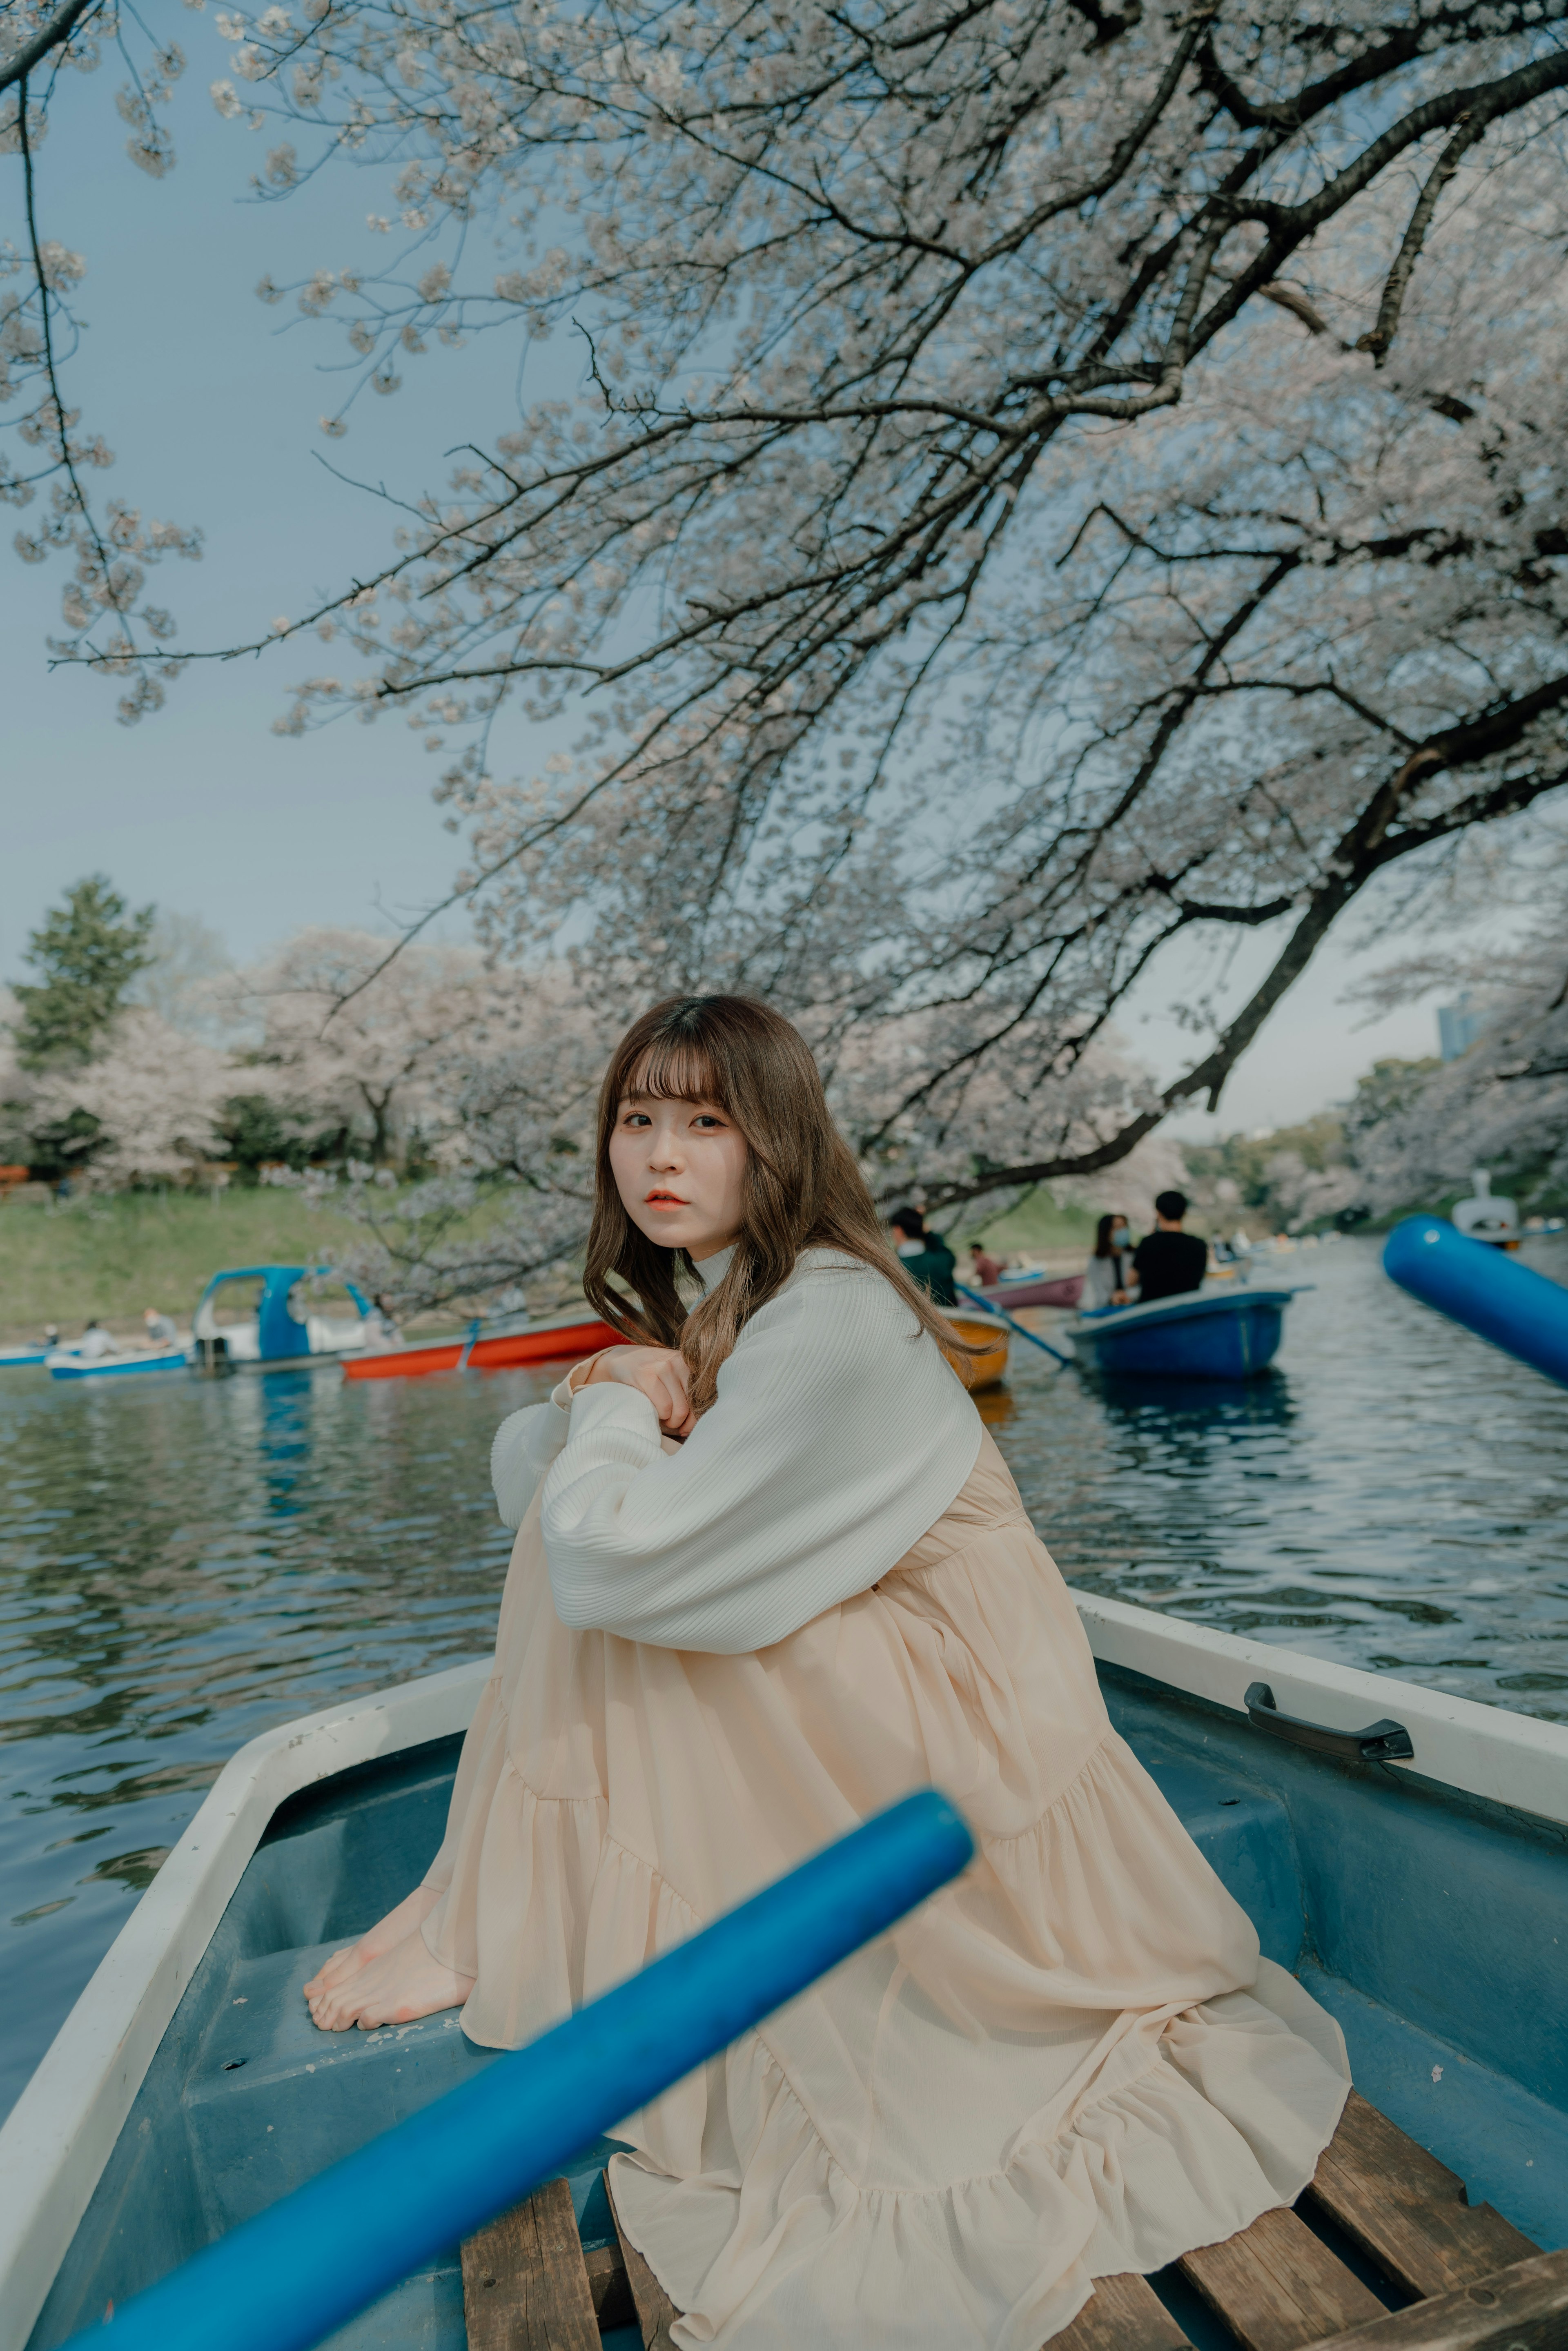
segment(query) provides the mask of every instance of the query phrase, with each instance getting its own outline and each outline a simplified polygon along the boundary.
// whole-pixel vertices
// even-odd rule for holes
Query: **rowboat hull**
[[[977,1356],[955,1356],[950,1358],[971,1393],[997,1385],[1007,1374],[1009,1353],[1010,1333],[988,1318],[963,1316],[948,1313],[946,1318],[952,1329],[969,1343],[982,1345],[984,1352]]]
[[[600,1320],[590,1321],[479,1339],[472,1344],[458,1339],[361,1355],[343,1363],[345,1380],[414,1377],[456,1369],[461,1361],[470,1369],[499,1369],[558,1360],[577,1359],[608,1346],[623,1343],[622,1335]]]
[[[298,1989],[318,1963],[417,1884],[441,1839],[461,1737],[489,1672],[485,1659],[278,1728],[232,1760],[86,1991],[0,2137],[0,2343],[46,2351],[370,2137],[495,2060],[464,2038],[454,2011],[379,2032],[323,2036],[311,2027]],[[1568,2014],[1558,1954],[1568,1946],[1568,1729],[1089,1595],[1075,1595],[1112,1718],[1257,1928],[1263,1952],[1296,1975],[1343,2027],[1359,2089],[1515,2224],[1547,2246],[1568,2241]],[[340,2351],[465,2351],[462,2278],[455,2252],[415,2273],[333,2341]],[[1247,1701],[1266,1683],[1282,1726],[1308,1718],[1344,1742],[1377,1717],[1396,1718],[1415,1750],[1408,1761],[1349,1762],[1260,1725]],[[614,2241],[599,2141],[564,2174],[590,2263]],[[641,2334],[608,2327],[610,2351],[636,2351]]]
[[[1056,1277],[1042,1275],[1009,1280],[979,1289],[977,1294],[1011,1312],[1022,1307],[1048,1307],[1070,1310],[1079,1307],[1085,1280],[1082,1274]]]
[[[1067,1328],[1078,1359],[1105,1374],[1235,1381],[1253,1378],[1268,1369],[1281,1342],[1283,1311],[1296,1290],[1250,1288],[1217,1295],[1197,1293],[1078,1319]]]
[[[187,1370],[193,1359],[189,1346],[178,1346],[167,1349],[89,1358],[67,1355],[49,1358],[47,1366],[52,1378],[62,1380],[99,1379]]]

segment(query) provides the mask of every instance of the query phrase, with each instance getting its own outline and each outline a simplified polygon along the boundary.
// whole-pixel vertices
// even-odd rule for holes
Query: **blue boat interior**
[[[1214,1868],[1254,1919],[1265,1954],[1291,1969],[1342,2023],[1361,2093],[1543,2248],[1568,2245],[1568,2007],[1562,1991],[1568,1945],[1568,1831],[1447,1791],[1386,1764],[1351,1763],[1281,1743],[1233,1714],[1115,1668],[1100,1668],[1111,1713]],[[310,2022],[300,1989],[323,1957],[372,1923],[417,1883],[441,1839],[459,1744],[454,1738],[341,1774],[288,1801],[274,1817],[178,2007],[32,2335],[27,2351],[48,2351],[225,2232],[492,2060],[465,2038],[455,2012],[368,2033],[322,2034]],[[457,2248],[330,2338],[336,2351],[466,2351]],[[585,2251],[610,2244],[614,2234],[602,2173],[611,2141],[588,2146],[567,2171]],[[1173,2270],[1152,2282],[1198,2351],[1235,2351],[1228,2331]],[[1392,2309],[1406,2300],[1323,2220],[1302,2215]],[[638,2351],[642,2334],[632,2325],[604,2333],[608,2351]]]

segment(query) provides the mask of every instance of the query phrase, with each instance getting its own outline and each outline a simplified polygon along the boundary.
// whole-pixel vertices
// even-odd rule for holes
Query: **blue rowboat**
[[[1284,1308],[1304,1284],[1291,1288],[1245,1288],[1217,1293],[1202,1291],[1080,1317],[1065,1328],[1078,1359],[1087,1366],[1111,1375],[1144,1375],[1241,1381],[1267,1370],[1281,1344]]]
[[[188,1369],[194,1357],[190,1342],[164,1348],[135,1350],[96,1356],[83,1356],[73,1351],[60,1351],[46,1358],[52,1379],[99,1379]]]
[[[41,1347],[24,1346],[0,1349],[0,1368],[44,1364],[51,1351]]]
[[[1343,2027],[1358,2091],[1296,2214],[1279,2212],[1145,2280],[1105,2279],[1059,2348],[1314,2344],[1365,2324],[1378,2351],[1490,2351],[1568,2340],[1568,2256],[1537,2254],[1568,2243],[1568,1729],[1084,1593],[1075,1595],[1112,1718],[1257,1928],[1264,1954],[1292,1971]],[[349,1702],[262,1735],[232,1759],[86,1990],[0,2135],[0,2342],[10,2351],[51,2351],[392,2126],[506,2059],[465,2042],[455,2011],[374,2032],[319,2035],[299,1996],[306,1977],[418,1881],[441,1840],[461,1736],[486,1679],[488,1659]],[[489,2346],[666,2345],[674,2312],[615,2222],[596,2125],[528,2209],[412,2261],[408,2275],[332,2337],[333,2351],[486,2351]],[[223,2307],[164,2343],[226,2341]],[[856,2314],[846,2312],[842,2351],[864,2340]],[[1288,2331],[1259,2334],[1259,2312],[1281,2314]]]

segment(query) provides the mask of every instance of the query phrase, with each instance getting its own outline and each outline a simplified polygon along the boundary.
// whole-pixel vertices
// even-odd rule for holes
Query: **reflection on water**
[[[97,1960],[227,1755],[265,1727],[487,1648],[510,1539],[496,1522],[486,1484],[489,1437],[502,1415],[548,1390],[555,1373],[344,1384],[334,1370],[203,1383],[178,1374],[98,1387],[0,1372],[0,1989],[8,2027],[0,2058],[0,2112],[6,2108]],[[1568,1399],[1547,1383],[1428,1314],[1382,1280],[1373,1244],[1351,1243],[1290,1259],[1289,1273],[1319,1285],[1291,1307],[1279,1369],[1242,1388],[1090,1383],[1017,1342],[1009,1384],[981,1402],[1037,1522],[1068,1576],[1085,1588],[1565,1720],[1568,1717]]]

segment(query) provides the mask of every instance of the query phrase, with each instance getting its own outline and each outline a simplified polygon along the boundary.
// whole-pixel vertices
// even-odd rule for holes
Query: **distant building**
[[[1457,1060],[1466,1052],[1483,1031],[1486,1018],[1480,1008],[1472,1007],[1469,990],[1462,991],[1457,1004],[1437,1008],[1440,1058],[1446,1063]]]

